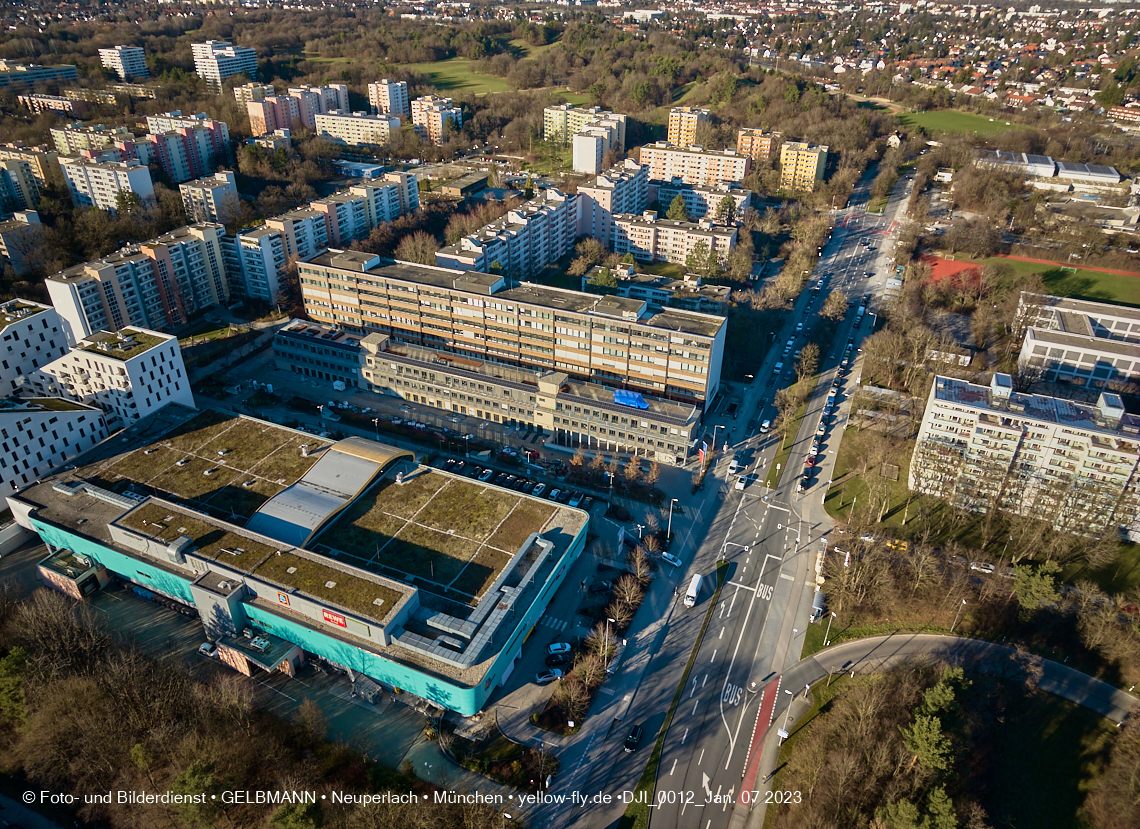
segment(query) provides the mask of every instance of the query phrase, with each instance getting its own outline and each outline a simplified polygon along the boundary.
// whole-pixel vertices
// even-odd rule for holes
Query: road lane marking
[[[708,674],[706,673],[701,684],[701,687],[704,688],[707,683],[708,678]]]
[[[686,728],[682,737],[681,741],[681,745],[684,745],[686,739],[689,732],[689,728]]]
[[[719,635],[718,634],[718,639],[724,638],[723,637],[725,630],[725,626],[722,626],[722,628]]]
[[[699,700],[695,700],[697,701],[694,701],[694,707],[691,715],[695,715],[697,708],[699,704]]]
[[[786,573],[781,573],[780,576],[781,579],[786,579],[795,581],[794,580],[794,576],[791,575]]]
[[[698,761],[698,766],[703,761],[703,757],[705,752],[705,748],[704,750],[703,747],[700,753]]]
[[[677,758],[674,758],[674,759],[669,775],[672,776],[675,770],[677,763]]]
[[[714,649],[714,651],[710,660],[710,664],[711,663],[715,662],[716,655],[717,653],[717,649]]]
[[[697,688],[697,682],[695,676],[692,681],[693,682],[693,686],[691,690],[689,698],[691,699],[695,693],[695,691]]]

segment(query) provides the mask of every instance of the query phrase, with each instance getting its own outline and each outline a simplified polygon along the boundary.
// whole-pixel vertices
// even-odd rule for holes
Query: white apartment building
[[[149,72],[145,59],[145,51],[142,47],[120,46],[99,49],[99,56],[103,67],[117,73],[122,81],[127,81],[133,78],[149,78]]]
[[[40,367],[67,353],[68,345],[64,321],[53,307],[15,298],[0,304],[0,397],[19,393],[24,390],[31,374]]]
[[[254,79],[257,74],[257,56],[255,50],[247,47],[235,46],[228,42],[208,40],[204,43],[192,43],[192,52],[196,73],[213,86],[220,86],[229,77],[243,73]]]
[[[619,125],[616,121],[601,119],[589,123],[573,135],[572,144],[573,169],[578,173],[597,174],[602,171],[604,154],[616,145]]]
[[[29,161],[14,158],[0,159],[0,210],[7,212],[33,209],[39,204],[41,183],[36,178],[33,166]]]
[[[237,245],[241,260],[247,297],[276,303],[286,278],[286,271],[290,261],[314,256],[329,247],[329,229],[325,212],[312,209],[298,209],[267,220],[263,225],[237,235]]]
[[[207,222],[225,224],[238,217],[239,197],[234,173],[227,170],[220,170],[213,175],[181,184],[179,188],[186,214],[193,222]]]
[[[645,211],[642,215],[628,214],[618,214],[614,216],[614,226],[613,251],[619,255],[632,254],[638,261],[649,262],[662,260],[683,265],[697,246],[703,242],[711,253],[716,253],[719,260],[723,263],[736,245],[739,230],[734,226],[720,226],[708,221],[694,223],[657,218],[656,211]]]
[[[1119,305],[1022,292],[1018,312],[1018,325],[1025,328],[1025,336],[1019,356],[1019,365],[1036,367],[1047,381],[1102,388],[1108,383],[1140,380],[1140,310]]]
[[[108,437],[108,428],[102,411],[94,407],[57,397],[41,398],[9,398],[0,399],[0,494],[10,494],[44,477]]]
[[[649,181],[647,199],[649,204],[657,202],[662,211],[667,211],[676,196],[680,195],[684,201],[686,213],[690,220],[697,221],[710,216],[716,216],[725,197],[732,199],[735,205],[733,215],[730,220],[736,222],[742,218],[744,209],[749,205],[751,198],[751,191],[740,188],[717,186],[710,187],[686,184],[678,178],[670,182],[660,181]]]
[[[381,146],[389,143],[392,133],[399,130],[400,120],[397,116],[379,115],[370,115],[365,113],[333,112],[316,116],[315,127],[317,134],[333,142],[350,146]]]
[[[650,180],[669,181],[677,177],[684,183],[703,186],[720,186],[726,183],[735,184],[742,182],[750,168],[751,156],[737,154],[734,150],[707,151],[699,147],[684,149],[673,147],[664,141],[644,146],[640,149],[639,163],[647,167]]]
[[[201,223],[180,228],[143,243],[131,245],[100,259],[76,265],[48,278],[45,282],[52,303],[64,322],[69,342],[75,343],[99,331],[115,331],[131,325],[156,330],[170,330],[185,324],[194,312],[216,305],[227,304],[231,296],[230,276],[225,268],[224,226]]]
[[[336,111],[349,111],[351,107],[349,101],[348,87],[344,84],[331,84],[322,86],[292,87],[288,89],[288,95],[302,99],[305,103],[302,112],[302,119],[313,118],[318,114]],[[311,121],[306,122],[307,127],[313,125]]]
[[[560,142],[564,144],[570,143],[574,135],[588,124],[598,120],[611,120],[618,123],[618,134],[615,149],[624,152],[626,137],[626,116],[601,109],[600,107],[581,108],[566,104],[560,104],[544,108],[544,140]]]
[[[82,157],[60,157],[60,166],[68,192],[74,204],[80,207],[95,207],[113,212],[117,210],[119,193],[132,193],[138,197],[139,201],[145,203],[154,199],[153,185],[148,167],[137,162],[106,161],[102,162]]]
[[[424,96],[411,101],[412,122],[418,134],[424,139],[436,145],[441,145],[445,142],[448,122],[455,131],[462,127],[462,107],[453,106],[452,99],[435,96]]]
[[[119,160],[138,159],[135,147],[142,139],[132,133],[125,127],[109,128],[102,124],[84,126],[82,122],[76,122],[59,127],[53,127],[48,131],[59,154],[75,155],[115,148],[119,155]]]
[[[669,308],[653,314],[644,300],[582,293],[528,282],[516,284],[500,275],[387,260],[363,252],[331,250],[298,266],[306,312],[312,320],[361,334],[382,333],[397,341],[467,358],[533,371],[554,371],[610,387],[624,389],[696,406],[714,398],[719,384],[726,326],[725,318]],[[448,403],[453,410],[474,414],[464,389],[457,388]],[[509,420],[518,416],[509,406],[498,413]],[[439,360],[439,371],[448,372],[446,360]],[[581,412],[566,411],[562,415],[571,419]]]
[[[577,236],[592,236],[608,248],[612,245],[615,214],[640,214],[646,209],[648,202],[648,178],[646,168],[631,160],[627,159],[604,173],[588,185],[579,185],[577,193]]]
[[[538,196],[472,234],[436,252],[436,266],[464,271],[472,270],[489,273],[496,267],[504,274],[516,279],[528,278],[541,268],[555,261],[571,248],[576,237],[577,215],[574,195],[566,195],[554,189],[540,191]]]
[[[912,490],[945,498],[958,508],[981,513],[995,506],[1006,513],[1047,518],[1057,530],[1087,536],[1117,529],[1132,540],[1140,538],[1140,418],[1127,413],[1118,394],[1103,392],[1094,406],[1059,398],[1013,392],[1012,377],[997,372],[988,387],[938,375],[929,396],[911,463],[908,484]]]
[[[697,142],[696,132],[699,124],[711,122],[711,114],[709,110],[686,106],[671,108],[669,116],[667,132],[667,142],[675,147],[686,148],[694,146]]]
[[[328,244],[335,247],[346,246],[353,241],[366,237],[376,226],[419,209],[418,184],[414,173],[388,172],[380,178],[356,185],[325,198],[310,202],[309,208],[325,214],[328,231]]]
[[[116,332],[102,331],[81,340],[66,354],[42,367],[32,378],[33,385],[43,390],[47,396],[61,396],[100,408],[110,427],[126,426],[170,403],[196,408],[177,339],[172,336],[136,327],[129,327]]]
[[[378,82],[370,83],[368,87],[369,102],[374,113],[398,116],[402,118],[411,118],[411,112],[407,81],[392,81],[385,78]]]
[[[236,101],[240,104],[247,103],[251,101],[259,102],[270,96],[274,95],[275,91],[272,85],[255,82],[251,82],[247,84],[239,86],[235,86],[233,90]]]
[[[30,269],[29,256],[35,249],[44,243],[43,231],[38,214],[35,210],[14,211],[11,219],[0,222],[0,265],[11,269],[12,273],[21,277]]]

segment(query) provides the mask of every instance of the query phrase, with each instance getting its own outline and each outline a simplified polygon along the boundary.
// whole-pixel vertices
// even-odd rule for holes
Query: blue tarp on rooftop
[[[649,406],[640,393],[624,390],[614,390],[614,402],[619,405],[627,406],[639,409],[648,409]]]

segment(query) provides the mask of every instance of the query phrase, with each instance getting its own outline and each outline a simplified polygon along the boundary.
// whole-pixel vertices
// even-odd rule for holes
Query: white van
[[[695,606],[700,593],[702,582],[702,577],[699,573],[692,577],[684,599],[684,605],[691,608]]]

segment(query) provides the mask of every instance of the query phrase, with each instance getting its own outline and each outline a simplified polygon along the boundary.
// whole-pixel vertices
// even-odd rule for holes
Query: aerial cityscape
[[[1140,7],[899,2],[364,2],[21,2],[0,6],[0,535],[0,827],[490,829],[1136,829],[1140,819]]]

